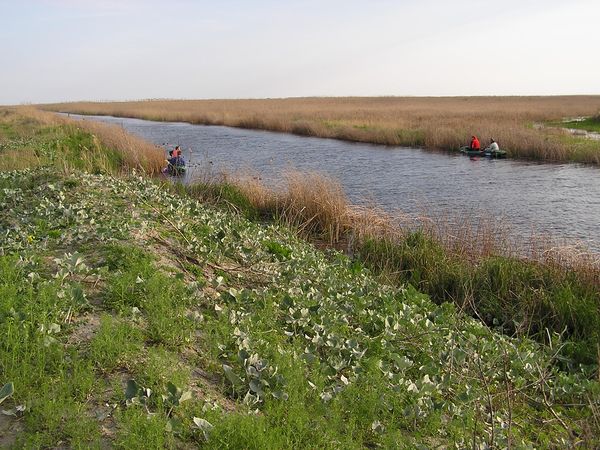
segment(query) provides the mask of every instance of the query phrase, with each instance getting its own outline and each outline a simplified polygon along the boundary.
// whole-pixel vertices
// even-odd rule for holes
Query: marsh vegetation
[[[159,100],[93,103],[84,102],[44,105],[45,109],[66,112],[140,118],[161,121],[182,121],[196,124],[219,125],[268,130],[370,143],[450,150],[456,150],[465,145],[472,134],[478,135],[484,142],[493,137],[512,157],[551,161],[572,161],[600,164],[600,142],[572,136],[562,130],[533,127],[534,123],[561,120],[566,117],[593,116],[600,110],[600,96],[554,96],[550,97],[449,97],[305,98],[254,100]]]

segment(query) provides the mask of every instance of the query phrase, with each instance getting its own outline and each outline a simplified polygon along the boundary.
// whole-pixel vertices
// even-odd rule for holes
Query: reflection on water
[[[222,127],[148,121],[108,117],[94,117],[94,119],[117,124],[159,145],[166,143],[181,145],[187,160],[191,157],[188,181],[199,175],[201,168],[209,164],[216,170],[253,170],[266,180],[276,180],[283,170],[292,168],[304,171],[316,170],[330,174],[342,182],[350,199],[356,203],[371,202],[392,210],[399,209],[408,214],[417,214],[425,210],[451,215],[468,214],[496,217],[510,223],[512,230],[528,236],[533,230],[569,240],[582,240],[595,250],[600,250],[599,230],[600,208],[600,169],[576,164],[546,164],[508,160],[490,160],[411,149],[352,143],[329,139],[302,137],[279,133]]]

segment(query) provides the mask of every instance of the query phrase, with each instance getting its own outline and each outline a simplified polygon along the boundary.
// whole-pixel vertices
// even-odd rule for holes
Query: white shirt
[[[492,142],[488,147],[487,150],[494,151],[498,151],[499,149],[499,147],[497,143],[496,142]]]

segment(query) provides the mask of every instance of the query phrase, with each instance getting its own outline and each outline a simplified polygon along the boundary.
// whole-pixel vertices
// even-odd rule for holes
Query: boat
[[[185,174],[186,172],[186,167],[184,166],[174,166],[170,164],[164,169],[163,168],[163,172],[165,175],[174,176],[181,176]]]
[[[498,149],[500,150],[484,150],[483,154],[484,153],[486,157],[496,158],[499,159],[506,158],[507,154],[506,150],[502,150]]]
[[[507,152],[503,150],[486,150],[488,149],[480,150],[472,150],[465,146],[460,148],[460,152],[468,156],[473,157],[479,156],[482,157],[498,158],[498,159],[502,158],[506,158]]]

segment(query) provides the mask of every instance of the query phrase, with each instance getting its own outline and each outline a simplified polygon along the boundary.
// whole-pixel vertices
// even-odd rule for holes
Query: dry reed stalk
[[[300,225],[301,229],[309,233],[324,233],[331,243],[339,241],[341,234],[346,231],[348,227],[347,212],[349,208],[349,203],[340,182],[319,173],[302,173],[294,171],[289,171],[284,174],[286,188],[285,195],[280,198],[281,218],[287,222]]]
[[[104,146],[119,151],[123,159],[124,169],[129,170],[133,169],[140,170],[150,175],[159,174],[164,166],[164,151],[160,148],[136,136],[130,134],[119,126],[84,120],[80,123],[76,121],[70,121],[70,125],[79,128],[92,134],[98,138]]]

